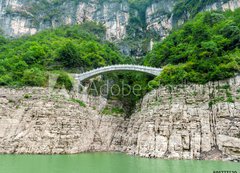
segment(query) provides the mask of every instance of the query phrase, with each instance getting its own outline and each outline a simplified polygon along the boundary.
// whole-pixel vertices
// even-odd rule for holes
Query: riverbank
[[[43,88],[28,88],[20,89],[0,88],[0,124],[1,128],[0,135],[0,153],[17,154],[71,154],[92,151],[117,151],[139,156],[153,158],[186,159],[229,160],[240,161],[240,140],[239,136],[240,118],[240,100],[239,102],[240,76],[229,80],[201,85],[187,85],[170,89],[169,87],[161,87],[145,96],[139,109],[130,119],[126,120],[120,118],[102,115],[94,105],[82,105],[70,99],[58,94],[49,96],[48,90]],[[95,98],[96,105],[102,104],[100,100],[98,104]]]

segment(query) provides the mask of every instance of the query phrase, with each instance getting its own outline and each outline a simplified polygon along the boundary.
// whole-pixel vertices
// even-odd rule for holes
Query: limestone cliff
[[[107,30],[106,37],[109,40],[120,40],[125,38],[129,34],[127,30],[132,24],[130,19],[137,18],[140,16],[145,16],[140,18],[144,24],[143,26],[138,26],[141,30],[135,30],[136,34],[140,31],[144,33],[147,31],[152,30],[158,33],[161,38],[165,38],[169,32],[175,25],[179,25],[186,21],[190,16],[190,12],[186,9],[181,16],[174,17],[176,4],[178,4],[179,0],[171,0],[167,1],[163,0],[149,0],[150,3],[145,6],[144,11],[140,12],[133,8],[130,3],[126,0],[117,1],[113,0],[107,0],[103,1],[99,0],[72,0],[68,1],[64,0],[43,0],[39,1],[35,0],[0,0],[0,29],[7,35],[15,37],[27,34],[34,34],[39,31],[42,30],[63,25],[68,25],[81,23],[85,21],[95,21],[104,24]],[[216,2],[200,8],[203,11],[210,10],[225,10],[229,9],[233,10],[240,7],[240,0],[216,0]]]
[[[58,153],[62,154],[67,153],[76,153],[90,151],[119,151],[146,157],[174,158],[181,159],[209,159],[240,160],[240,76],[229,80],[218,82],[211,82],[205,85],[190,85],[180,86],[172,88],[168,87],[161,87],[145,96],[139,109],[130,119],[126,120],[119,118],[106,116],[102,116],[99,112],[89,106],[83,107],[76,103],[62,96],[56,95],[49,95],[47,89],[39,88],[12,89],[6,88],[0,88],[0,153],[28,153],[51,154]]]
[[[102,23],[105,25],[107,30],[106,37],[108,40],[117,39],[122,39],[126,34],[126,26],[128,23],[129,14],[128,13],[129,9],[127,1],[117,2],[109,0],[105,2],[101,2],[98,0],[93,0],[83,1],[79,0],[75,1],[66,1],[62,0],[56,1],[51,1],[40,0],[42,1],[32,0],[28,1],[24,0],[0,0],[0,26],[4,33],[11,36],[18,36],[26,34],[35,34],[37,31],[59,26],[64,25],[69,25],[81,23],[85,21],[94,21]]]
[[[129,128],[127,132],[127,151],[130,153],[148,157],[158,157],[177,158],[194,159],[205,158],[240,159],[240,141],[240,75],[239,77],[226,81],[216,82],[211,82],[205,85],[190,85],[174,87],[162,87],[148,94],[144,99],[142,103],[141,111],[137,112],[131,119],[129,123]]]

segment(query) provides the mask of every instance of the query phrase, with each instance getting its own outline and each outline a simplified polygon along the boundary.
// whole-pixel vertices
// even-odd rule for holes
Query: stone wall
[[[239,76],[229,80],[218,82],[211,82],[205,85],[185,85],[172,88],[170,87],[161,87],[145,96],[139,109],[130,119],[126,120],[119,118],[101,115],[98,111],[89,106],[83,107],[76,103],[60,95],[53,95],[49,96],[48,90],[41,88],[32,88],[18,89],[0,88],[0,153],[21,153],[52,154],[77,153],[91,151],[119,151],[134,155],[138,155],[146,157],[172,158],[179,159],[203,159],[240,160],[240,78]]]

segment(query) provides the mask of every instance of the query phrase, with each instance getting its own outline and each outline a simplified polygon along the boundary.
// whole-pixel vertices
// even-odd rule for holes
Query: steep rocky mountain
[[[63,25],[67,25],[78,24],[89,20],[101,23],[106,27],[106,39],[112,41],[117,41],[123,53],[130,55],[141,56],[152,47],[151,40],[160,40],[166,37],[173,28],[180,25],[200,11],[213,10],[233,10],[240,7],[240,0],[210,0],[206,1],[188,0],[183,1],[175,0],[168,0],[170,1],[160,0],[132,1],[124,0],[72,0],[68,1],[62,0],[0,0],[0,29],[6,36],[16,37],[27,34],[34,34],[39,31],[49,28],[56,27]]]

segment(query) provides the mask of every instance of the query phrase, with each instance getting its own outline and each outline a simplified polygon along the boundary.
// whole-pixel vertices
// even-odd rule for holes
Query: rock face
[[[118,1],[110,0],[103,1],[97,0],[81,0],[69,1],[61,0],[57,1],[49,0],[48,1],[42,0],[41,1],[35,0],[0,0],[0,29],[7,35],[15,37],[27,34],[34,34],[39,31],[49,28],[65,25],[79,24],[85,21],[95,21],[104,24],[106,27],[106,38],[111,41],[124,39],[127,35],[127,28],[131,23],[130,19],[132,14],[132,18],[137,18],[141,15],[129,4],[127,0]],[[161,38],[165,38],[171,29],[176,25],[182,24],[184,22],[190,17],[186,11],[186,15],[180,16],[177,22],[173,17],[174,6],[180,1],[178,0],[171,0],[167,1],[163,0],[154,0],[145,8],[145,20],[141,22],[146,23],[146,27],[142,28],[142,32],[153,30],[158,33]],[[226,1],[222,0],[216,1],[217,2],[202,8],[203,11],[212,10],[225,10],[229,9],[233,10],[240,7],[240,0],[232,0]]]
[[[141,108],[128,120],[106,116],[102,116],[99,112],[88,106],[82,107],[66,98],[58,95],[53,95],[49,96],[48,90],[40,88],[29,88],[16,90],[5,88],[0,88],[0,153],[30,153],[53,154],[76,153],[90,151],[119,151],[135,155],[139,155],[145,157],[151,157],[185,159],[210,159],[235,160],[239,161],[240,155],[240,76],[226,81],[210,83],[203,85],[192,85],[180,86],[173,88],[165,87],[161,87],[145,96],[142,102]]]
[[[117,2],[112,1],[106,2],[100,2],[99,0],[77,1],[43,1],[32,0],[28,1],[24,0],[0,0],[0,24],[1,28],[7,35],[15,37],[20,36],[26,34],[35,34],[37,31],[45,29],[59,26],[64,25],[68,25],[81,23],[85,21],[94,21],[102,23],[106,26],[107,31],[106,34],[106,39],[111,40],[122,39],[126,34],[126,25],[128,24],[129,12],[128,14],[129,9],[127,1]]]
[[[188,85],[175,88],[161,88],[148,94],[144,99],[142,103],[141,111],[136,113],[130,120],[127,133],[127,151],[132,154],[136,154],[146,157],[176,158],[191,159],[236,159],[240,158],[240,108],[240,76],[231,80],[211,83],[204,85]]]
[[[153,2],[146,10],[146,18],[147,30],[152,30],[157,31],[161,38],[165,38],[173,28],[173,10],[175,5],[177,1],[175,0],[166,1],[162,0],[160,0]]]
[[[222,1],[219,1],[207,6],[202,10],[206,11],[217,10],[219,9],[224,11],[229,10],[233,10],[231,11],[235,10],[235,9],[240,7],[240,1],[238,0],[231,0],[226,2]]]
[[[1,88],[0,109],[0,125],[1,129],[0,134],[0,153],[25,153],[50,154],[77,153],[87,151],[106,151],[110,148],[113,136],[119,125],[123,123],[124,120],[110,117],[102,117],[97,111],[90,108],[80,107],[78,103],[74,103],[63,97],[58,95],[53,95],[49,97],[47,89],[31,88],[20,90],[15,90],[5,89]]]

